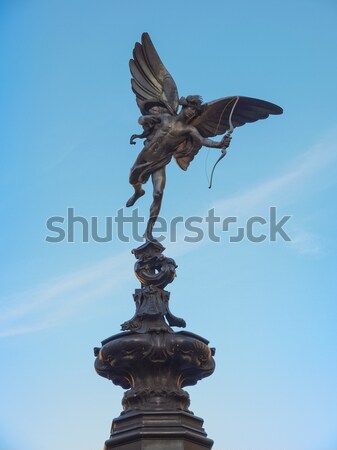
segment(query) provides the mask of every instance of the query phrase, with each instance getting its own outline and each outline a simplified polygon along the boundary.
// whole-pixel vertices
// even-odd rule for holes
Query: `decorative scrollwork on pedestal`
[[[152,285],[163,289],[165,286],[173,281],[176,275],[175,269],[178,267],[172,258],[165,257],[162,253],[165,249],[159,242],[154,240],[155,241],[146,241],[146,243],[136,249],[132,250],[132,252],[137,259],[134,269],[137,277],[142,284],[146,286]]]
[[[172,282],[176,275],[175,270],[177,266],[173,259],[165,257],[162,253],[165,249],[158,241],[146,241],[146,243],[131,252],[138,258],[135,267],[135,273],[141,284],[141,288],[135,290],[134,297],[136,308],[136,312],[132,319],[125,322],[121,325],[122,330],[140,333],[145,333],[149,331],[164,332],[174,332],[169,326],[186,327],[185,321],[171,313],[169,306],[169,301],[170,293],[163,289],[167,284]]]
[[[170,294],[169,292],[152,285],[148,286],[145,286],[140,289],[136,289],[134,295],[133,294],[136,307],[136,311],[134,316],[131,320],[124,322],[121,326],[122,330],[143,333],[150,331],[161,331],[172,332],[170,326],[185,327],[187,323],[182,319],[172,314],[169,307],[169,300]],[[167,319],[168,324],[166,323],[165,318]]]
[[[163,333],[149,332],[142,334],[129,332],[120,334],[106,340],[102,348],[98,350],[95,367],[98,374],[109,379],[114,383],[128,389],[123,398],[122,405],[125,412],[140,410],[179,410],[188,411],[190,401],[188,393],[181,388],[195,384],[199,380],[212,374],[215,366],[212,349],[208,347],[208,341],[192,333],[185,332],[171,333]]]

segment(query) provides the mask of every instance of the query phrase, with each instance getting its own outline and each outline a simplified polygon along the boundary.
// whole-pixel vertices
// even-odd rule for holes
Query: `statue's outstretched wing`
[[[129,63],[132,76],[131,82],[133,91],[136,95],[136,102],[143,115],[151,114],[155,113],[168,112],[173,115],[177,113],[179,97],[176,85],[173,79],[163,64],[148,34],[143,32],[141,43],[136,42],[133,52],[133,58]]]
[[[254,122],[258,120],[267,118],[270,114],[282,114],[283,111],[281,107],[266,101],[247,97],[237,96],[223,98],[203,104],[201,114],[194,119],[190,124],[197,128],[200,134],[206,138],[224,134],[227,131],[232,130],[231,124],[233,128],[244,125],[245,123]],[[174,156],[178,164],[183,170],[187,169],[190,163],[198,152],[200,147],[195,147],[192,141],[187,140],[179,146],[175,152]]]
[[[282,114],[283,111],[281,107],[266,101],[253,98],[238,96],[225,97],[202,105],[202,113],[190,124],[197,128],[200,134],[204,137],[211,137],[223,134],[230,129],[230,119],[234,128],[262,119],[266,119],[270,114]]]

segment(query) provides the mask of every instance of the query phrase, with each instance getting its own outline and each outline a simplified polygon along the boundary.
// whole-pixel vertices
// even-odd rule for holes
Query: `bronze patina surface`
[[[173,259],[163,255],[164,247],[152,237],[152,230],[160,211],[166,178],[166,166],[174,157],[181,168],[185,171],[202,146],[222,149],[220,159],[226,154],[234,128],[266,118],[271,114],[282,114],[282,108],[266,101],[240,96],[225,97],[203,104],[200,97],[195,95],[179,98],[175,82],[161,61],[148,34],[144,32],[141,43],[136,43],[130,63],[132,88],[142,115],[139,120],[144,130],[141,134],[131,136],[131,145],[136,138],[145,139],[144,146],[131,169],[130,180],[135,192],[126,204],[131,207],[144,193],[142,186],[151,177],[153,188],[153,200],[145,234],[145,243],[132,251],[136,259],[134,272],[141,285],[134,291],[135,312],[133,317],[122,324],[122,332],[103,340],[101,347],[95,348],[95,368],[98,374],[126,390],[122,402],[123,411],[112,423],[110,437],[105,443],[104,450],[211,450],[213,443],[202,427],[203,421],[189,410],[190,401],[189,394],[182,388],[195,384],[200,380],[211,375],[215,368],[214,355],[216,350],[208,346],[209,342],[204,338],[188,331],[174,331],[172,327],[186,327],[185,320],[174,315],[169,308],[170,293],[164,288],[175,279],[177,265]],[[227,133],[218,143],[209,138]]]
[[[240,96],[231,96],[204,103],[199,95],[191,95],[179,98],[177,87],[174,80],[163,64],[148,34],[143,32],[141,43],[136,43],[133,52],[133,57],[130,61],[131,81],[132,89],[136,96],[136,102],[142,114],[138,121],[143,128],[143,133],[131,135],[130,143],[135,145],[135,138],[145,139],[143,147],[131,169],[129,180],[134,189],[134,193],[125,206],[131,207],[145,192],[142,187],[151,176],[153,187],[153,202],[150,208],[150,214],[145,234],[146,239],[153,240],[152,230],[160,211],[166,180],[166,166],[173,157],[183,170],[187,170],[190,163],[202,147],[222,149],[222,156],[225,155],[231,139],[230,135],[234,129],[248,123],[267,118],[270,114],[282,114],[283,110],[279,106],[263,100]],[[227,133],[219,142],[209,138]]]

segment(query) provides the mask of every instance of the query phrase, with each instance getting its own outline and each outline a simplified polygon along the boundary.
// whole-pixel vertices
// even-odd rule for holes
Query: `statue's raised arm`
[[[247,97],[238,96],[226,97],[207,103],[202,103],[201,96],[195,95],[179,98],[176,84],[159,57],[148,34],[144,32],[141,43],[136,43],[130,65],[132,90],[136,95],[136,102],[142,114],[138,122],[143,128],[143,133],[131,135],[130,143],[135,144],[134,139],[138,138],[145,139],[143,148],[131,169],[129,181],[134,188],[134,193],[125,206],[131,206],[145,193],[142,186],[151,176],[153,187],[153,202],[150,208],[150,215],[144,237],[149,241],[153,240],[152,230],[160,211],[166,179],[165,169],[173,155],[182,170],[186,170],[198,151],[204,146],[210,148],[219,148],[223,150],[223,156],[230,143],[230,134],[234,129],[247,123],[267,118],[271,114],[282,114],[282,108],[266,101]],[[219,142],[209,138],[227,133]],[[181,108],[178,113],[179,104]]]

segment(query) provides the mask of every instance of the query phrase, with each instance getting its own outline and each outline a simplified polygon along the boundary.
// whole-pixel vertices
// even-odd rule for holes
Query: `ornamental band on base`
[[[144,32],[141,43],[136,43],[130,63],[132,89],[136,95],[136,100],[142,114],[139,121],[143,128],[143,133],[131,137],[130,144],[137,138],[145,139],[144,146],[131,169],[130,182],[134,188],[134,193],[127,203],[129,208],[145,193],[142,187],[151,176],[153,187],[153,201],[144,237],[146,243],[131,252],[136,256],[135,273],[142,286],[133,293],[136,309],[134,316],[122,324],[122,332],[102,341],[102,346],[95,349],[95,368],[98,374],[127,390],[122,400],[123,412],[113,421],[110,437],[105,443],[105,449],[134,450],[210,450],[214,442],[208,438],[202,426],[203,421],[188,410],[190,404],[189,395],[183,388],[195,384],[201,379],[212,374],[215,367],[214,358],[215,349],[209,347],[206,339],[187,331],[173,331],[171,327],[186,327],[185,321],[172,314],[169,307],[169,292],[163,289],[174,280],[177,266],[174,260],[163,255],[164,247],[153,238],[152,231],[159,214],[166,180],[166,166],[174,157],[181,168],[185,171],[202,146],[221,149],[220,159],[225,155],[231,139],[230,135],[235,128],[247,123],[267,118],[270,114],[282,114],[282,109],[278,106],[262,100],[238,96],[227,97],[203,104],[200,96],[195,95],[179,98],[175,82],[161,61],[148,34]],[[227,133],[219,143],[209,138]]]

